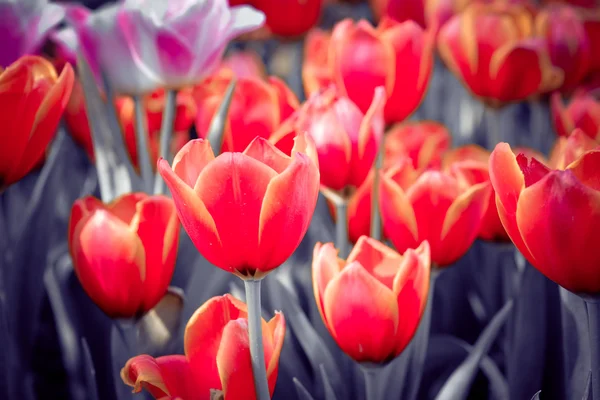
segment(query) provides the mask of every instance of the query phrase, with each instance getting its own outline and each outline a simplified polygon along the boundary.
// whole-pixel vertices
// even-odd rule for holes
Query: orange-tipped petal
[[[295,152],[291,164],[279,175],[272,179],[267,188],[264,197],[260,214],[258,253],[261,254],[262,265],[257,268],[265,272],[282,264],[296,249],[306,233],[316,206],[319,190],[319,173],[317,167],[305,154]]]
[[[553,149],[550,158],[550,165],[556,169],[564,169],[583,155],[587,151],[599,148],[600,144],[586,134],[580,129],[576,129],[567,137],[569,138],[562,137],[557,140],[557,143]]]
[[[187,361],[185,357],[180,355],[174,355],[155,358],[148,355],[140,355],[129,359],[120,374],[124,383],[133,387],[133,392],[138,393],[144,388],[154,397],[158,399],[166,395],[168,399],[175,399],[180,398],[184,399],[193,398],[197,395],[196,386]]]
[[[270,341],[272,341],[272,351],[269,359],[265,352],[265,357],[267,364],[267,374],[271,395],[273,394],[278,372],[279,360],[285,337],[286,327],[284,315],[280,312],[275,312],[275,316],[267,323],[267,329],[265,329],[263,324],[263,337],[266,337]]]
[[[363,182],[356,190],[350,198],[347,205],[348,225],[348,233],[350,241],[354,244],[363,235],[370,235],[371,220],[372,194],[373,190],[375,169],[372,169],[367,177]]]
[[[291,163],[291,158],[278,149],[267,140],[261,137],[256,137],[243,152],[244,154],[257,160],[268,166],[274,170],[279,174],[283,172]]]
[[[349,264],[355,261],[359,262],[368,272],[380,282],[393,291],[393,281],[399,266],[402,261],[402,256],[392,249],[375,239],[365,236],[361,236],[353,248],[346,261]]]
[[[553,122],[556,133],[560,136],[567,136],[573,131],[574,127],[574,123],[572,118],[564,107],[561,95],[559,92],[554,92],[551,97],[551,103],[550,101]]]
[[[263,262],[266,255],[260,253],[259,246],[259,232],[261,209],[270,182],[277,175],[276,171],[259,161],[242,153],[230,153],[226,152],[219,156],[205,167],[199,177],[194,190],[199,199],[203,202],[214,221],[222,246],[220,253],[222,264],[217,266],[230,271],[236,271],[243,275],[253,275],[258,270],[264,268]],[[207,254],[202,254],[211,261]],[[210,249],[211,254],[215,250]],[[222,206],[227,203],[227,207]]]
[[[307,35],[305,40],[304,55],[304,62],[302,68],[302,77],[305,93],[309,96],[328,86],[332,83],[332,76],[328,60],[329,47],[331,35],[325,31],[318,29],[313,29]]]
[[[238,399],[244,398],[249,400],[256,399],[256,391],[253,376],[248,331],[248,323],[247,319],[236,319],[228,322],[225,326],[222,333],[221,342],[216,356],[219,375],[223,386],[222,389],[226,398],[231,399]]]
[[[327,322],[324,310],[324,292],[331,280],[340,272],[344,265],[344,261],[338,257],[338,252],[332,243],[321,244],[320,242],[317,242],[313,251],[312,268],[312,273],[313,289],[317,305],[324,322],[327,326]]]
[[[200,139],[196,139],[190,141],[184,145],[181,149],[175,156],[172,165],[172,169],[177,176],[191,188],[194,187],[200,174],[206,165],[215,158],[213,151],[208,140]]]
[[[360,263],[355,262],[346,266],[341,273],[334,278],[326,288],[324,295],[325,314],[330,332],[343,351],[356,361],[385,362],[395,356],[395,346],[394,335],[398,326],[399,312],[395,295],[391,290],[368,273]]]

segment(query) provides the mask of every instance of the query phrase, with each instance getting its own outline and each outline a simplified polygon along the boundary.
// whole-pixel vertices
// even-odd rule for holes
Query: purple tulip
[[[196,83],[218,66],[226,46],[231,39],[262,26],[265,19],[263,13],[248,6],[229,7],[227,0],[126,0],[120,3],[107,6],[91,13],[80,7],[70,8],[67,15],[77,32],[82,49],[91,66],[100,65],[111,86],[118,93],[133,95],[148,93],[160,87],[175,88]]]
[[[45,0],[0,0],[0,67],[6,67],[22,56],[28,54],[36,54],[40,49],[49,34],[51,29],[61,22],[64,17],[64,11],[61,5],[50,4]]]

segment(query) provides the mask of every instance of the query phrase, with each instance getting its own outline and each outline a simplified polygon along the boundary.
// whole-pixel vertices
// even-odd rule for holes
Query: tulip
[[[0,42],[0,68],[5,68],[17,61],[21,56],[35,54],[41,49],[51,30],[63,20],[65,12],[61,5],[50,3],[46,0],[5,0],[0,2]]]
[[[596,294],[600,292],[600,252],[597,251],[596,230],[600,223],[600,150],[588,151],[564,169],[552,170],[534,158],[530,158],[524,155],[515,156],[507,143],[499,143],[490,157],[490,178],[496,193],[496,200],[501,221],[512,241],[527,260],[544,275],[566,289],[576,293]]]
[[[280,0],[276,1],[268,0],[252,0],[250,3],[265,14],[266,18],[266,26],[271,33],[281,36],[294,37],[305,33],[311,28],[316,25],[321,15],[323,4],[323,0],[305,0],[301,1],[295,0]]]
[[[308,148],[306,139],[302,134],[296,141],[291,157],[284,154],[263,138],[258,137],[253,140],[243,153],[225,152],[215,158],[208,140],[198,139],[188,142],[175,157],[171,168],[164,158],[158,161],[158,169],[170,189],[182,224],[200,253],[212,264],[246,279],[259,279],[285,261],[298,246],[307,230],[315,208],[319,189],[319,173],[317,165],[304,153]]]
[[[404,1],[406,0],[369,0],[369,3],[377,20],[378,20],[385,16],[389,17],[394,20],[400,22],[411,20],[417,23],[422,27],[426,27],[425,16],[425,6],[426,0]]]
[[[269,138],[285,119],[291,115],[298,107],[299,103],[295,95],[279,78],[270,77],[267,82],[257,77],[238,77],[236,87],[229,110],[225,127],[222,151],[242,152],[255,137]],[[234,75],[230,69],[223,69],[217,74],[209,77],[193,89],[193,97],[197,105],[197,112],[195,124],[199,137],[205,138],[209,131],[210,124],[222,101]]]
[[[47,147],[54,136],[60,119],[68,101],[73,84],[74,74],[70,65],[66,65],[59,76],[50,62],[38,56],[24,56],[4,70],[0,69],[0,138],[0,189],[21,179],[42,161]]]
[[[92,196],[77,200],[72,207],[68,231],[69,246],[75,272],[83,288],[91,299],[111,318],[126,318],[139,317],[157,305],[167,291],[175,266],[179,236],[179,226],[173,201],[165,196],[150,196],[143,193],[130,193],[116,199],[107,205]]]
[[[384,112],[386,123],[402,122],[419,106],[425,95],[430,79],[433,66],[433,52],[434,38],[433,31],[425,31],[413,21],[396,22],[388,18],[383,18],[376,30],[366,21],[362,20],[357,23],[347,19],[336,24],[330,37],[318,30],[307,37],[305,62],[303,66],[303,78],[306,91],[310,94],[319,90],[324,84],[335,83],[343,95],[349,97],[365,114],[370,106],[375,90],[379,86],[385,87],[388,98]]]
[[[227,294],[207,300],[191,317],[186,327],[184,337],[184,355],[171,355],[154,358],[148,355],[139,355],[128,360],[121,372],[121,377],[124,383],[132,387],[135,394],[145,389],[156,399],[164,399],[207,400],[211,399],[211,390],[223,391],[225,400],[245,399],[250,400],[256,399],[249,348],[248,325],[248,314],[246,304]],[[285,320],[283,314],[276,312],[274,317],[267,323],[263,318],[262,323],[265,362],[267,370],[270,393],[273,394],[278,374],[279,359],[285,335]]]
[[[219,69],[228,69],[232,71],[234,76],[238,78],[255,78],[266,79],[268,74],[267,73],[266,68],[259,56],[255,52],[249,51],[236,51],[224,58]],[[218,72],[214,74],[220,74]]]
[[[505,103],[522,101],[535,95],[547,92],[562,85],[562,71],[551,64],[544,39],[532,37],[533,27],[533,20],[526,8],[522,6],[499,4],[490,5],[472,4],[462,13],[454,16],[441,28],[438,38],[438,48],[441,56],[448,67],[474,95],[491,106],[499,106]]]
[[[582,17],[571,7],[565,5],[542,9],[536,17],[535,24],[537,34],[545,38],[551,62],[564,72],[564,80],[560,90],[571,90],[585,77],[589,70],[591,51],[589,40],[586,34]]]
[[[568,136],[574,129],[579,128],[592,139],[600,140],[600,101],[591,94],[583,92],[577,92],[573,97],[567,107],[564,106],[560,93],[554,93],[551,98],[551,108],[554,125],[556,131],[559,136]]]
[[[549,165],[555,169],[565,169],[589,150],[600,149],[600,143],[591,138],[580,129],[576,129],[567,137],[559,137],[551,153]]]
[[[490,152],[480,146],[474,145],[467,145],[450,151],[444,155],[444,162],[443,169],[467,185],[473,185],[485,182],[490,182],[488,165],[489,161]],[[483,240],[505,242],[511,241],[510,240],[499,218],[495,200],[495,194],[492,190],[488,203],[487,210],[482,221],[478,236]]]
[[[337,252],[332,243],[315,245],[312,264],[313,288],[317,305],[324,323],[337,343],[344,352],[357,362],[385,363],[399,355],[407,346],[414,334],[424,311],[429,291],[430,255],[428,242],[424,242],[416,249],[407,249],[402,256],[379,241],[362,235],[346,260],[338,258]]]
[[[383,134],[384,124],[382,111],[385,103],[385,94],[383,88],[379,88],[376,92],[369,110],[364,115],[350,99],[341,95],[333,85],[321,92],[315,94],[273,134],[271,141],[287,153],[293,138],[297,135],[305,132],[314,140],[317,150],[320,169],[321,185],[335,191],[348,191],[361,185],[367,176],[375,160]]]
[[[381,173],[380,188],[380,205],[383,224],[385,234],[400,252],[413,248],[426,239],[431,247],[431,260],[439,267],[446,266],[456,261],[465,254],[479,233],[482,222],[488,207],[491,188],[489,181],[468,186],[463,180],[443,171],[429,170],[420,175],[414,182],[406,177],[412,173],[412,163],[401,162]]]
[[[70,10],[71,14],[76,14],[78,18],[72,18],[83,51],[90,64],[99,66],[104,71],[111,86],[117,93],[136,95],[149,93],[159,88],[177,88],[196,83],[218,66],[225,48],[229,41],[239,35],[259,27],[264,23],[264,15],[248,6],[229,7],[226,0],[202,1],[195,0],[191,1],[177,0],[167,3],[161,0],[127,0],[106,6],[92,13],[76,8]]]
[[[384,161],[387,166],[392,166],[399,158],[409,157],[413,162],[414,169],[423,169],[431,167],[437,168],[441,165],[442,155],[449,147],[451,143],[451,136],[448,130],[444,125],[434,121],[421,121],[417,122],[407,122],[393,126],[386,134],[385,145],[385,156]]]
[[[597,11],[592,13],[586,12],[584,15],[584,28],[588,39],[590,44],[590,49],[596,49],[600,48],[600,12]],[[590,71],[597,73],[600,72],[600,52],[596,51],[590,51]]]

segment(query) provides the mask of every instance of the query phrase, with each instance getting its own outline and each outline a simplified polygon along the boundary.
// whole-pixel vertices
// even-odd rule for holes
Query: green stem
[[[375,163],[375,167],[373,181],[371,205],[371,213],[370,236],[377,240],[381,240],[381,235],[382,231],[380,214],[379,207],[379,173],[383,167],[385,142],[385,136],[380,146]]]
[[[176,90],[171,89],[166,91],[165,96],[165,107],[163,113],[161,125],[160,142],[159,156],[171,162],[170,151],[170,146],[176,110],[176,98],[177,94]],[[163,194],[165,189],[165,183],[158,171],[155,176],[154,185],[154,194]]]
[[[146,123],[146,116],[144,110],[143,101],[140,95],[133,96],[135,109],[136,131],[135,130],[138,160],[143,186],[146,192],[150,193],[152,189],[153,175],[149,154],[148,145],[148,137]]]
[[[254,380],[256,391],[256,396],[257,400],[270,400],[270,393],[267,379],[266,366],[264,356],[264,349],[262,337],[261,296],[260,298],[261,280],[244,280],[245,285],[246,299],[248,310],[248,317],[250,350]]]
[[[593,400],[600,400],[600,301],[599,299],[584,297],[586,304],[588,319],[589,334],[591,357],[592,397]]]

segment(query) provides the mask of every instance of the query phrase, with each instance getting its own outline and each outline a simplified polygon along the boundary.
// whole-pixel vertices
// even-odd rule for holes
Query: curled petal
[[[368,272],[380,282],[387,286],[389,289],[393,290],[393,281],[397,271],[402,261],[402,256],[392,249],[384,245],[383,243],[368,236],[361,236],[353,248],[346,261],[349,264],[355,261],[359,262],[363,267]]]
[[[172,169],[177,176],[191,188],[194,187],[200,174],[206,165],[215,158],[209,142],[203,139],[196,139],[188,142],[182,148],[175,156],[172,165]]]
[[[338,257],[338,252],[332,243],[322,244],[318,242],[315,246],[313,253],[312,264],[312,274],[313,288],[316,302],[320,313],[326,325],[328,325],[324,311],[324,292],[331,280],[340,272],[344,265],[344,261]]]
[[[120,374],[124,383],[134,388],[132,392],[137,393],[145,389],[154,397],[158,399],[166,396],[171,399],[180,398],[184,399],[193,398],[196,394],[195,383],[188,362],[184,356],[176,355],[166,356],[155,358],[148,355],[140,355],[128,360]]]
[[[291,158],[278,149],[267,140],[261,137],[256,137],[248,146],[244,151],[245,154],[261,162],[274,170],[279,174],[285,170],[291,162]]]

